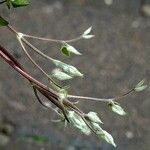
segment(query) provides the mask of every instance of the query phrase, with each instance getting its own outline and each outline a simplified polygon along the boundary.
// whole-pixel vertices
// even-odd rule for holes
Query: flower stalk
[[[101,128],[100,123],[102,123],[96,112],[90,112],[87,114],[77,107],[75,103],[70,101],[69,99],[77,99],[88,100],[107,103],[111,110],[119,115],[125,115],[126,113],[124,110],[116,100],[120,100],[134,92],[139,92],[145,89],[148,85],[144,85],[144,80],[138,83],[135,87],[121,95],[110,98],[98,98],[82,96],[73,95],[69,95],[66,88],[58,84],[53,78],[53,76],[58,79],[61,80],[71,79],[76,76],[83,77],[83,75],[78,69],[73,66],[67,64],[53,58],[45,54],[39,49],[29,42],[26,38],[30,38],[50,42],[54,42],[62,44],[62,48],[61,49],[62,53],[68,57],[70,54],[81,55],[81,53],[77,51],[74,47],[67,43],[75,42],[82,39],[89,39],[95,36],[93,35],[88,35],[91,31],[92,27],[88,28],[83,34],[76,38],[69,40],[59,40],[47,38],[39,37],[22,33],[18,31],[8,23],[5,19],[0,16],[2,26],[6,26],[12,33],[14,33],[28,59],[43,73],[48,80],[50,85],[46,85],[37,80],[31,76],[13,56],[4,47],[0,45],[0,54],[1,58],[5,60],[8,64],[27,80],[28,80],[32,87],[35,95],[40,104],[46,108],[51,110],[55,112],[60,117],[59,121],[62,121],[70,123],[77,128],[82,132],[88,135],[92,132],[97,136],[103,139],[109,143],[116,147],[112,136],[106,131]],[[36,62],[28,52],[26,46],[41,56],[51,61],[57,68],[57,73],[55,69],[52,75],[48,75],[44,69]],[[38,93],[42,94],[46,99],[57,107],[53,109],[51,105],[47,105],[43,102]]]

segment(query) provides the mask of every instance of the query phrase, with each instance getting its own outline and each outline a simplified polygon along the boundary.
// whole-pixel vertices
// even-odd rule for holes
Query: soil
[[[45,53],[52,57],[63,61],[79,68],[85,74],[83,79],[76,78],[71,81],[63,83],[70,86],[70,94],[107,98],[114,96],[124,92],[130,89],[141,80],[145,78],[148,85],[150,85],[150,18],[144,17],[139,13],[140,5],[140,1],[134,0],[114,0],[112,5],[106,5],[104,1],[96,0],[78,0],[74,1],[68,0],[46,0],[40,1],[32,0],[31,5],[15,10],[8,11],[4,6],[0,5],[0,13],[7,18],[15,28],[21,32],[28,34],[59,39],[70,39],[76,37],[84,32],[84,30],[91,26],[93,27],[92,33],[96,36],[90,40],[82,40],[71,44],[83,54],[82,56],[73,56],[70,58],[64,58],[59,51],[61,45],[54,43],[50,43],[33,40],[31,42],[41,49]],[[69,125],[65,129],[63,123],[52,123],[51,119],[57,118],[55,114],[43,108],[36,99],[29,83],[9,66],[1,58],[0,65],[0,150],[50,150],[54,149],[61,150],[111,150],[115,148],[103,141],[98,139],[93,135],[89,136],[85,136]],[[150,92],[149,86],[145,91],[131,95],[119,102],[128,114],[123,118],[111,112],[108,108],[106,104],[91,101],[81,100],[78,106],[86,112],[93,111],[97,111],[104,123],[103,128],[110,132],[113,136],[117,145],[117,150],[149,150],[150,144]],[[14,35],[5,28],[0,28],[0,41],[3,46],[8,49],[31,74],[42,82],[46,83],[46,80],[39,70],[34,67],[26,57],[21,48]],[[41,66],[50,73],[54,66],[49,62],[29,50],[30,53]]]

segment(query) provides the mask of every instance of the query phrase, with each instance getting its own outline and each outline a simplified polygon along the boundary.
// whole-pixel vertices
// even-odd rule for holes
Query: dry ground
[[[42,43],[39,41],[32,41],[44,52],[51,56],[62,60],[78,67],[85,75],[83,79],[75,79],[69,83],[71,86],[70,93],[81,95],[99,97],[107,97],[114,96],[129,89],[143,78],[147,78],[147,83],[150,84],[150,23],[150,19],[140,16],[139,11],[139,1],[135,0],[131,1],[127,0],[116,0],[112,6],[106,6],[103,1],[95,0],[79,0],[74,1],[68,0],[47,0],[39,1],[33,0],[31,6],[16,10],[12,10],[10,14],[0,5],[0,12],[9,19],[12,25],[22,32],[37,35],[62,39],[72,38],[77,36],[90,26],[93,25],[93,31],[91,32],[97,36],[91,40],[83,40],[72,44],[84,54],[79,57],[74,56],[69,59],[61,56],[59,52],[60,45],[56,45],[51,43]],[[0,118],[1,126],[8,131],[3,131],[0,135],[7,134],[9,138],[5,139],[7,144],[0,145],[0,150],[49,150],[53,149],[68,150],[113,150],[112,146],[98,139],[93,135],[89,137],[83,135],[76,130],[70,127],[64,128],[63,124],[50,123],[51,118],[56,116],[51,112],[46,110],[38,103],[28,82],[21,77],[13,70],[1,59],[0,64]],[[134,94],[124,99],[121,103],[127,111],[128,115],[124,117],[118,116],[110,112],[105,104],[95,102],[81,101],[78,106],[87,112],[91,110],[97,111],[101,117],[104,123],[104,127],[113,135],[118,146],[117,150],[149,150],[150,144],[150,87],[142,93]],[[14,55],[33,76],[45,82],[44,78],[38,70],[33,67],[22,51],[14,36],[6,29],[0,29],[0,41],[2,45],[9,49]],[[46,70],[50,72],[53,66],[42,58],[33,53],[31,54]],[[25,137],[25,136],[25,135],[42,135],[48,137],[48,141],[43,143],[37,142]]]

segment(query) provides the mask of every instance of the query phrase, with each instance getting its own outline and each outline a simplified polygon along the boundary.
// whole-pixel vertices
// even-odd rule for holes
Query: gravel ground
[[[114,0],[113,4],[109,6],[102,1],[96,0],[91,1],[89,0],[46,0],[40,1],[32,0],[32,4],[25,8],[13,10],[9,13],[4,7],[0,6],[0,13],[7,17],[15,28],[22,32],[30,34],[59,39],[67,39],[76,37],[91,25],[93,26],[92,32],[96,37],[90,40],[82,40],[72,44],[84,54],[79,57],[74,56],[70,58],[64,58],[60,55],[58,50],[61,46],[51,43],[43,43],[39,41],[31,41],[44,52],[53,57],[69,63],[80,68],[84,74],[84,79],[77,78],[68,83],[71,84],[70,93],[80,95],[99,97],[111,97],[128,90],[143,78],[147,78],[147,84],[150,84],[150,45],[149,41],[150,37],[150,18],[144,18],[139,13],[140,1],[134,0]],[[56,116],[52,112],[45,109],[38,103],[28,82],[21,77],[2,60],[0,62],[0,150],[48,150],[52,149],[69,150],[111,150],[115,148],[102,141],[97,139],[94,135],[88,136],[83,135],[76,130],[69,126],[64,129],[64,124],[56,124],[49,121]],[[116,141],[118,150],[149,150],[150,144],[150,117],[150,88],[148,87],[144,92],[140,93],[134,94],[126,98],[121,102],[128,114],[124,117],[117,116],[108,110],[106,105],[101,103],[81,101],[78,106],[87,112],[93,110],[99,113],[104,123],[103,127],[112,134]],[[34,77],[44,82],[46,81],[42,74],[33,66],[25,56],[14,36],[5,28],[0,29],[0,41],[3,46],[9,49],[12,53]],[[32,55],[39,64],[49,72],[54,66],[47,62],[42,58],[31,52]],[[38,142],[30,137],[33,135],[42,135],[48,139],[43,142]]]

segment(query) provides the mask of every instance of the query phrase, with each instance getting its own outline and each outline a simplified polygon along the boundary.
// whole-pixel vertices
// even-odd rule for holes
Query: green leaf
[[[67,80],[72,79],[72,77],[65,73],[61,71],[59,70],[61,69],[54,69],[52,73],[52,77],[54,77],[59,80]]]
[[[126,113],[123,108],[122,108],[118,102],[113,102],[113,101],[109,103],[108,106],[111,107],[112,111],[118,114],[124,116],[122,115],[126,115]]]
[[[81,55],[81,53],[77,51],[74,47],[64,42],[62,48],[61,47],[61,52],[66,56],[70,56],[70,52],[71,53],[78,55]]]
[[[89,112],[87,115],[86,113],[86,117],[88,117],[88,121],[89,120],[96,123],[103,123],[98,116],[96,112]]]
[[[61,50],[62,54],[63,54],[68,57],[70,56],[70,52],[68,51],[66,47],[62,47]]]
[[[28,0],[10,0],[12,5],[14,8],[17,7],[21,7],[29,5],[30,1]]]
[[[97,135],[98,137],[103,139],[107,142],[111,144],[115,147],[116,147],[116,145],[112,136],[111,137],[111,133],[110,135],[107,131],[103,130],[104,131],[97,132]]]
[[[145,81],[144,79],[138,83],[135,87],[134,90],[137,92],[143,91],[146,87],[147,89],[147,85],[144,85]]]
[[[58,60],[52,59],[51,59],[54,64],[59,68],[60,68],[66,73],[70,76],[72,77],[76,76],[83,77],[83,74],[78,71],[80,70],[78,70],[73,66],[66,64]]]
[[[7,21],[3,18],[0,16],[0,27],[5,26],[7,26],[9,24],[8,21]]]

